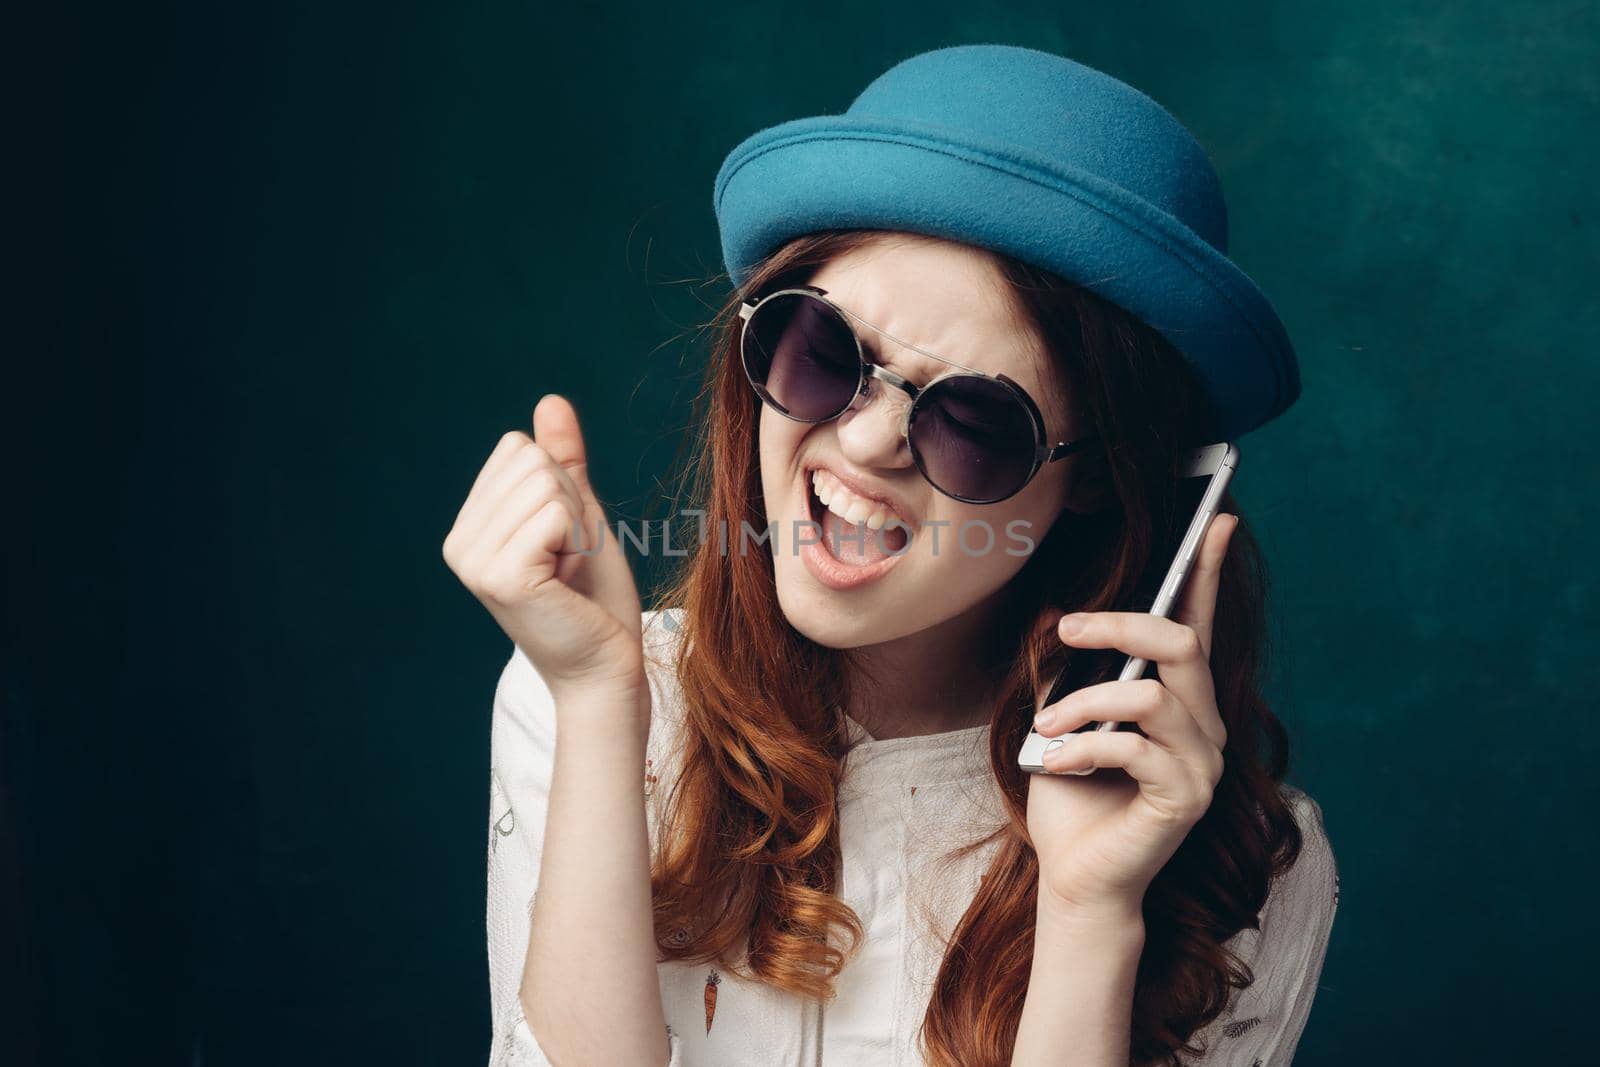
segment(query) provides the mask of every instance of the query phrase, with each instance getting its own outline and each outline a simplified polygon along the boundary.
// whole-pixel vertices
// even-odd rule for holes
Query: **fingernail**
[[[1082,631],[1087,621],[1085,613],[1072,613],[1063,617],[1059,626],[1060,633],[1064,636],[1074,636]]]
[[[1043,757],[1047,760],[1053,759],[1059,761],[1071,755],[1076,741],[1080,735],[1073,733],[1067,733],[1060,738],[1052,740]]]
[[[1043,731],[1052,727],[1057,720],[1057,715],[1053,712],[1041,712],[1035,716],[1034,723],[1034,727],[1036,731]]]

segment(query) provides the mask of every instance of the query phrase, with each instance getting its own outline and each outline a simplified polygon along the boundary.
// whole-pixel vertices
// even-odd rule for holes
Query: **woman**
[[[914,55],[875,80],[847,112],[764,129],[731,152],[718,177],[716,206],[732,282],[699,411],[693,505],[701,522],[672,585],[644,612],[624,552],[586,478],[586,448],[571,404],[549,395],[534,409],[533,434],[507,433],[487,461],[443,546],[447,561],[515,642],[494,701],[488,917],[495,1063],[846,1064],[1287,1064],[1306,1022],[1334,913],[1337,876],[1316,803],[1284,782],[1288,740],[1257,689],[1265,651],[1264,568],[1230,496],[1209,529],[1178,611],[1166,620],[1128,609],[1172,523],[1179,455],[1194,445],[1235,438],[1282,412],[1300,390],[1293,353],[1266,299],[1226,258],[1221,193],[1198,145],[1158,104],[1102,73],[1032,49],[977,44]],[[1127,682],[1098,669],[1061,701],[1038,707],[1056,670],[1083,668],[1093,648],[1146,657],[1155,675]],[[1068,739],[1037,776],[1019,770],[1016,753],[1034,722],[1043,735]],[[1133,730],[1073,733],[1089,721],[1127,722]]]

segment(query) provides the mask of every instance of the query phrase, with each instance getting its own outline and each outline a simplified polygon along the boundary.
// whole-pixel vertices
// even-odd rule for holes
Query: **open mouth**
[[[891,515],[878,530],[872,529],[867,518],[855,524],[830,510],[818,495],[812,469],[805,472],[805,495],[809,518],[820,527],[823,546],[831,557],[846,565],[863,567],[872,565],[903,552],[909,543],[908,530],[903,521]]]

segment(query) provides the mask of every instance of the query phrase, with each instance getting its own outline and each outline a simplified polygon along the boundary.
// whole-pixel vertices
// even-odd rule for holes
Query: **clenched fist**
[[[443,559],[538,670],[559,706],[584,699],[622,700],[648,721],[650,697],[643,664],[640,603],[633,575],[590,484],[585,447],[574,407],[563,397],[549,393],[533,409],[533,438],[521,431],[506,432],[481,469],[443,544]]]

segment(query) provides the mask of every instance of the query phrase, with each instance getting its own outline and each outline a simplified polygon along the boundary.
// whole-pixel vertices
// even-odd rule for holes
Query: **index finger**
[[[479,470],[457,514],[452,531],[476,531],[481,525],[492,498],[498,494],[493,491],[503,483],[507,467],[524,449],[533,445],[532,438],[524,432],[512,430],[505,433],[500,437],[490,455]]]
[[[1223,562],[1234,531],[1239,523],[1238,515],[1222,513],[1213,517],[1207,528],[1206,534],[1183,593],[1180,607],[1174,618],[1195,630],[1207,660],[1211,652],[1215,611]]]

